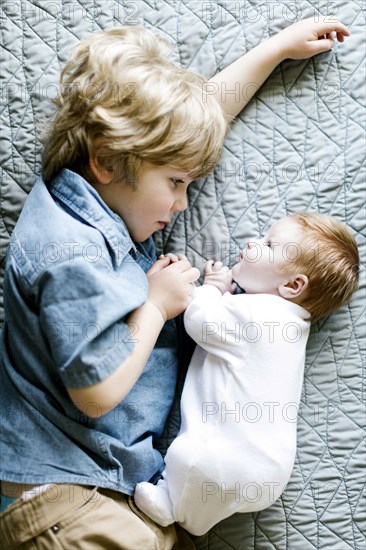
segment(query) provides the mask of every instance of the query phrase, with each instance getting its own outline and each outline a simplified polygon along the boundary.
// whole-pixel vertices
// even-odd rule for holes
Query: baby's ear
[[[90,169],[92,170],[93,174],[97,181],[101,184],[109,184],[113,179],[113,172],[103,167],[100,162],[97,156],[95,154],[90,158],[89,163]]]
[[[308,286],[308,277],[303,274],[297,274],[284,280],[281,284],[278,289],[280,296],[286,299],[296,299],[300,297],[306,290]]]

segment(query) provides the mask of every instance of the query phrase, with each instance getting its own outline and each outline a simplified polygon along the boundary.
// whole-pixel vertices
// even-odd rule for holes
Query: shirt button
[[[57,534],[58,533],[60,529],[58,525],[56,524],[52,526],[51,529],[54,534]]]

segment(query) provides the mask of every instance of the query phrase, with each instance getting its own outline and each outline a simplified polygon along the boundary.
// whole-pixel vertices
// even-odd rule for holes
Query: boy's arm
[[[77,408],[91,417],[98,418],[111,410],[125,397],[136,382],[146,364],[164,324],[164,319],[160,311],[154,303],[147,301],[145,304],[133,312],[127,319],[127,325],[131,327],[138,327],[137,334],[138,340],[135,344],[134,348],[127,358],[112,374],[102,381],[96,384],[82,388],[68,388],[69,395],[74,404]],[[96,405],[90,408],[90,404]]]
[[[346,26],[341,23],[334,17],[321,17],[318,22],[312,18],[306,19],[293,24],[259,45],[238,59],[212,78],[205,86],[204,94],[216,97],[228,117],[233,118],[241,111],[279,63],[287,58],[296,59],[305,59],[331,49],[334,43],[331,33],[336,33],[338,41],[343,42],[345,36],[349,36],[350,33]]]
[[[131,353],[113,373],[101,382],[93,385],[81,388],[67,388],[70,397],[77,408],[83,412],[88,410],[87,415],[96,418],[101,416],[113,409],[128,393],[132,388],[141,374],[148,360],[166,320],[174,317],[185,310],[191,299],[194,281],[198,279],[199,275],[198,269],[192,267],[186,259],[181,259],[173,262],[168,256],[157,261],[147,274],[149,279],[149,296],[147,301],[140,307],[131,313],[127,320],[127,324],[137,329],[137,341]],[[92,402],[96,407],[89,407]]]

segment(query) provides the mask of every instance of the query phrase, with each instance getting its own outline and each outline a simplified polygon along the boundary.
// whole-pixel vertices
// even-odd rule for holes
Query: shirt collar
[[[122,219],[109,208],[94,188],[80,175],[64,167],[51,183],[48,190],[54,195],[71,210],[90,225],[94,227],[100,231],[110,246],[115,263],[119,265],[132,248],[136,252],[136,248],[125,224]]]

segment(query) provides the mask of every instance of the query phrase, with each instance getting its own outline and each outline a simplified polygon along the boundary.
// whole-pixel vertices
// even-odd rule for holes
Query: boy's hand
[[[319,21],[316,21],[312,18],[302,20],[295,23],[281,31],[270,40],[279,48],[282,59],[290,58],[291,59],[306,59],[318,54],[329,50],[333,47],[334,43],[333,35],[336,34],[338,42],[343,42],[346,36],[350,35],[348,28],[340,22],[333,16],[319,17]]]
[[[204,284],[209,284],[217,287],[223,295],[226,292],[234,293],[237,285],[233,282],[232,275],[232,271],[226,266],[224,266],[222,262],[210,260],[206,263],[205,270]]]
[[[171,263],[173,263],[179,260],[186,260],[188,261],[186,256],[185,255],[180,253],[176,254],[172,253],[169,253],[165,254],[161,254],[158,258],[158,262],[159,260],[163,260],[168,263],[165,264],[168,265]]]
[[[156,306],[160,311],[164,320],[170,319],[181,313],[186,309],[193,297],[195,287],[194,282],[199,278],[200,274],[198,268],[193,268],[187,258],[182,254],[169,254],[159,258],[153,265],[147,273],[149,284],[149,295],[148,300]]]

